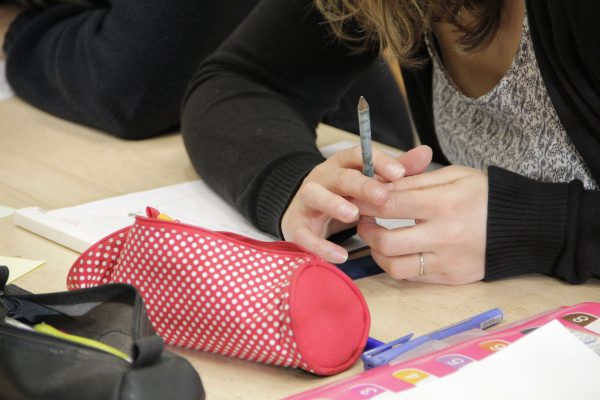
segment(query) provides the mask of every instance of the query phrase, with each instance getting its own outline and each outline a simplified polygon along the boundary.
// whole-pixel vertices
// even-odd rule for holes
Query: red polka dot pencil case
[[[137,288],[143,297],[150,319],[157,333],[169,344],[275,365],[300,368],[321,375],[335,374],[352,366],[364,348],[370,324],[369,311],[362,295],[354,283],[334,266],[290,242],[262,242],[231,233],[216,232],[183,223],[158,219],[156,210],[148,207],[148,217],[138,216],[133,225],[113,233],[92,246],[77,259],[68,274],[67,285],[70,290],[84,288],[114,282],[131,284]]]

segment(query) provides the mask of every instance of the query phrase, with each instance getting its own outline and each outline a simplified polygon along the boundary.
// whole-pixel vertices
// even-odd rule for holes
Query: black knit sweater
[[[311,5],[312,0],[264,0],[243,24],[201,68],[190,86],[182,122],[185,142],[195,167],[206,182],[251,220],[258,228],[279,235],[280,219],[288,203],[306,174],[323,159],[315,146],[314,128],[325,110],[334,105],[340,94],[375,57],[373,53],[354,54],[337,41],[328,37],[327,26]],[[491,280],[525,273],[543,273],[577,284],[600,275],[600,192],[584,191],[580,182],[556,183],[537,182],[495,167],[489,167],[489,197],[485,279]],[[568,1],[558,0],[528,0],[527,4],[536,55],[548,91],[562,123],[596,180],[600,182],[600,66],[596,42],[600,34],[600,3],[593,0]],[[421,140],[433,147],[437,161],[446,161],[438,145],[433,126],[431,94],[431,69],[428,63],[424,68],[405,76],[411,109]]]
[[[201,60],[210,55],[255,6],[258,0],[180,0],[171,2],[160,0],[113,0],[105,2],[106,7],[71,4],[65,3],[45,9],[36,8],[22,14],[14,21],[6,35],[4,49],[7,56],[6,72],[9,83],[17,95],[35,106],[60,117],[100,129],[124,138],[139,139],[178,128],[182,97],[187,84]]]

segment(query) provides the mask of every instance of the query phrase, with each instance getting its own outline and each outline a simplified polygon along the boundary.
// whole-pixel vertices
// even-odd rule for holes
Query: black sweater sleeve
[[[200,62],[215,50],[218,46],[252,9],[258,0],[181,0],[175,1],[153,0],[112,0],[106,7],[89,7],[71,4],[57,5],[45,10],[33,9],[22,14],[14,21],[6,35],[5,50],[7,57],[7,78],[15,93],[29,103],[50,113],[75,122],[94,127],[124,138],[137,139],[176,129],[179,123],[182,99],[186,86]]]
[[[549,183],[534,181],[511,172],[495,167],[490,167],[488,171],[489,175],[489,192],[486,261],[486,281],[527,273],[539,273],[560,278],[570,283],[582,283],[593,277],[600,278],[600,191],[585,191],[580,181],[574,181],[567,183]]]
[[[535,182],[496,168],[489,171],[490,181],[490,198],[488,210],[488,228],[486,278],[491,279],[523,273],[536,272],[558,277],[572,283],[581,283],[592,277],[600,278],[600,191],[585,190],[579,181],[555,184]],[[600,183],[600,58],[597,46],[597,38],[600,34],[600,3],[594,0],[567,1],[555,0],[527,0],[528,13],[536,56],[545,84],[562,124],[589,168],[597,183]]]
[[[306,174],[323,159],[315,145],[315,128],[324,111],[335,106],[338,98],[351,83],[375,58],[375,54],[352,55],[350,50],[333,38],[310,0],[263,0],[236,31],[202,67],[191,83],[183,113],[182,128],[186,148],[198,173],[212,188],[244,214],[258,228],[275,235],[280,235],[279,222],[288,202]]]

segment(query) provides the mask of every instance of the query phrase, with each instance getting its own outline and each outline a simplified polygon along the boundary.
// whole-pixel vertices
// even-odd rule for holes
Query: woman
[[[386,0],[318,0],[317,5],[329,21],[327,25],[309,0],[265,0],[202,68],[190,87],[183,118],[184,138],[195,167],[206,181],[261,229],[294,241],[333,262],[343,262],[347,253],[326,237],[358,222],[358,233],[371,247],[374,260],[394,278],[436,283],[462,284],[484,279],[490,280],[526,273],[543,273],[575,284],[600,275],[600,159],[600,70],[594,38],[599,34],[600,5],[592,1],[565,2],[557,0]],[[356,149],[341,152],[325,162],[314,146],[314,128],[321,114],[382,48],[391,48],[403,66],[404,76],[413,119],[422,142],[431,146],[435,161],[457,164],[432,172],[423,172],[432,154],[427,146],[416,148],[397,161],[378,153],[374,159],[378,181],[360,175],[360,154]],[[415,227],[386,230],[373,223],[373,217],[416,219]],[[344,41],[322,40],[330,26]]]

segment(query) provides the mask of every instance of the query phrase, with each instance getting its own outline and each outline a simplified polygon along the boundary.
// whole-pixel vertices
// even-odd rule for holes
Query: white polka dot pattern
[[[169,344],[216,353],[269,364],[301,368],[313,372],[299,353],[290,319],[289,286],[295,272],[315,261],[315,257],[288,243],[263,243],[232,234],[217,233],[181,223],[138,217],[133,226],[114,233],[91,247],[75,262],[68,276],[67,285],[70,290],[89,287],[112,282],[127,283],[137,288],[143,297],[148,314],[157,333]]]

